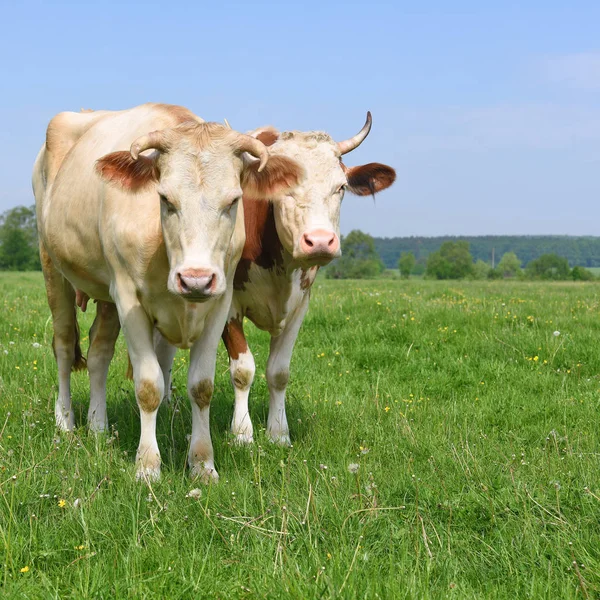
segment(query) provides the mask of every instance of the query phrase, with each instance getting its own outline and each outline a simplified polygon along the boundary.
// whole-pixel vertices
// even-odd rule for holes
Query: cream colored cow
[[[70,370],[83,366],[75,312],[76,297],[97,299],[97,314],[91,330],[87,364],[90,375],[91,398],[88,419],[91,430],[106,428],[106,375],[119,330],[122,326],[133,366],[136,399],[140,410],[141,434],[137,455],[137,476],[156,478],[160,472],[160,456],[155,433],[157,411],[164,393],[163,360],[172,360],[174,346],[191,349],[188,389],[192,407],[192,435],[188,459],[191,471],[207,480],[217,478],[209,429],[209,406],[212,395],[217,345],[230,307],[233,276],[244,245],[243,192],[258,198],[277,196],[292,189],[301,179],[301,168],[287,157],[270,157],[264,143],[213,123],[206,123],[182,107],[159,104],[147,104],[129,110],[58,114],[51,122],[33,171],[41,257],[54,329],[54,348],[59,370],[59,391],[55,409],[57,426],[68,431],[75,425],[70,396]]]

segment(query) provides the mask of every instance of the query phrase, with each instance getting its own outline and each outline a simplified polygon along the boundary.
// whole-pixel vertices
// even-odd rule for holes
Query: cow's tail
[[[128,364],[126,374],[126,378],[132,380],[134,379],[133,374],[133,368],[130,357],[129,353],[127,354],[128,360]]]
[[[80,344],[80,330],[78,322],[75,316],[75,341],[74,345],[75,355],[73,364],[72,371],[76,371],[85,370],[87,367],[87,363],[86,359],[83,355]]]

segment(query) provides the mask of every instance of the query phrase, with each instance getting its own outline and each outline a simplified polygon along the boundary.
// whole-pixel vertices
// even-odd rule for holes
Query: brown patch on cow
[[[279,138],[279,132],[274,128],[270,126],[267,126],[255,136],[258,140],[262,142],[266,146],[270,146],[274,144]]]
[[[285,389],[289,381],[290,373],[288,369],[283,369],[268,378],[269,385],[275,389],[280,391]]]
[[[394,182],[396,178],[396,173],[394,169],[386,165],[378,163],[370,163],[365,165],[352,167],[347,167],[342,163],[340,163],[346,175],[348,181],[349,191],[359,196],[373,195],[391,186]]]
[[[302,269],[301,273],[300,284],[301,289],[305,291],[309,289],[313,285],[317,273],[319,268],[318,266],[314,266],[308,269]]]
[[[253,381],[253,373],[246,368],[237,367],[234,372],[233,381],[234,385],[237,389],[244,390],[248,389],[251,385]]]
[[[259,162],[255,161],[247,165],[242,172],[241,183],[244,193],[253,198],[260,199],[270,199],[276,196],[294,189],[304,177],[304,169],[297,163],[287,156],[270,156],[262,172],[258,172]]]
[[[222,338],[230,358],[237,360],[240,354],[246,352],[248,349],[248,345],[244,333],[242,320],[235,318],[233,318],[226,324],[222,334]]]
[[[123,188],[134,192],[143,189],[153,182],[157,182],[159,177],[159,172],[155,158],[140,155],[137,160],[133,159],[129,151],[118,151],[106,155],[96,161],[96,171],[106,182],[117,185]]]
[[[160,405],[160,395],[157,386],[152,382],[148,380],[142,380],[136,390],[136,397],[140,409],[144,412],[153,412],[157,410]]]
[[[274,208],[271,202],[261,202],[250,198],[243,196],[246,239],[241,259],[237,267],[234,279],[234,289],[244,289],[244,285],[249,279],[250,264],[254,263],[263,269],[273,269],[282,263],[282,252],[283,248],[276,230],[274,212]]]
[[[207,408],[210,404],[214,388],[213,382],[209,379],[204,379],[195,384],[190,390],[190,394],[197,406],[201,409]]]

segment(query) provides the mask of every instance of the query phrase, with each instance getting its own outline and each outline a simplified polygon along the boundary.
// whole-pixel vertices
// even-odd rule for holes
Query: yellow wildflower
[[[59,507],[61,508],[65,508],[67,503],[66,504],[66,500],[62,499],[59,499],[58,504]]]
[[[27,573],[29,570],[29,566],[25,566],[19,570],[21,571],[19,572],[23,573]]]

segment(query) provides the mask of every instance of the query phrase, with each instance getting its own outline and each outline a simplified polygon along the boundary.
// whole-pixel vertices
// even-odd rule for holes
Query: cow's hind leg
[[[290,445],[290,438],[285,406],[286,390],[289,379],[291,357],[297,336],[307,310],[309,298],[307,294],[293,316],[291,316],[283,332],[279,336],[271,338],[270,352],[267,364],[266,376],[270,394],[269,411],[267,425],[267,434],[273,442],[283,445]]]
[[[76,318],[75,291],[69,281],[64,278],[56,268],[45,249],[41,245],[40,254],[48,301],[52,316],[54,334],[53,339],[53,348],[58,367],[58,395],[55,405],[55,418],[58,429],[69,431],[74,428],[74,416],[71,403],[70,382],[71,370],[77,370],[85,368],[86,362],[82,355],[79,342],[79,330]]]
[[[255,362],[252,354],[248,347],[244,334],[242,318],[233,317],[227,322],[222,337],[229,355],[231,381],[234,388],[235,398],[234,412],[230,430],[238,443],[251,443],[253,439],[253,426],[249,415],[248,402],[249,393],[255,374]]]
[[[98,300],[97,305],[96,317],[90,330],[90,344],[87,361],[90,378],[90,403],[88,413],[88,425],[91,431],[100,432],[106,430],[108,426],[106,410],[106,388],[108,369],[114,353],[115,344],[119,334],[120,326],[116,304]]]

